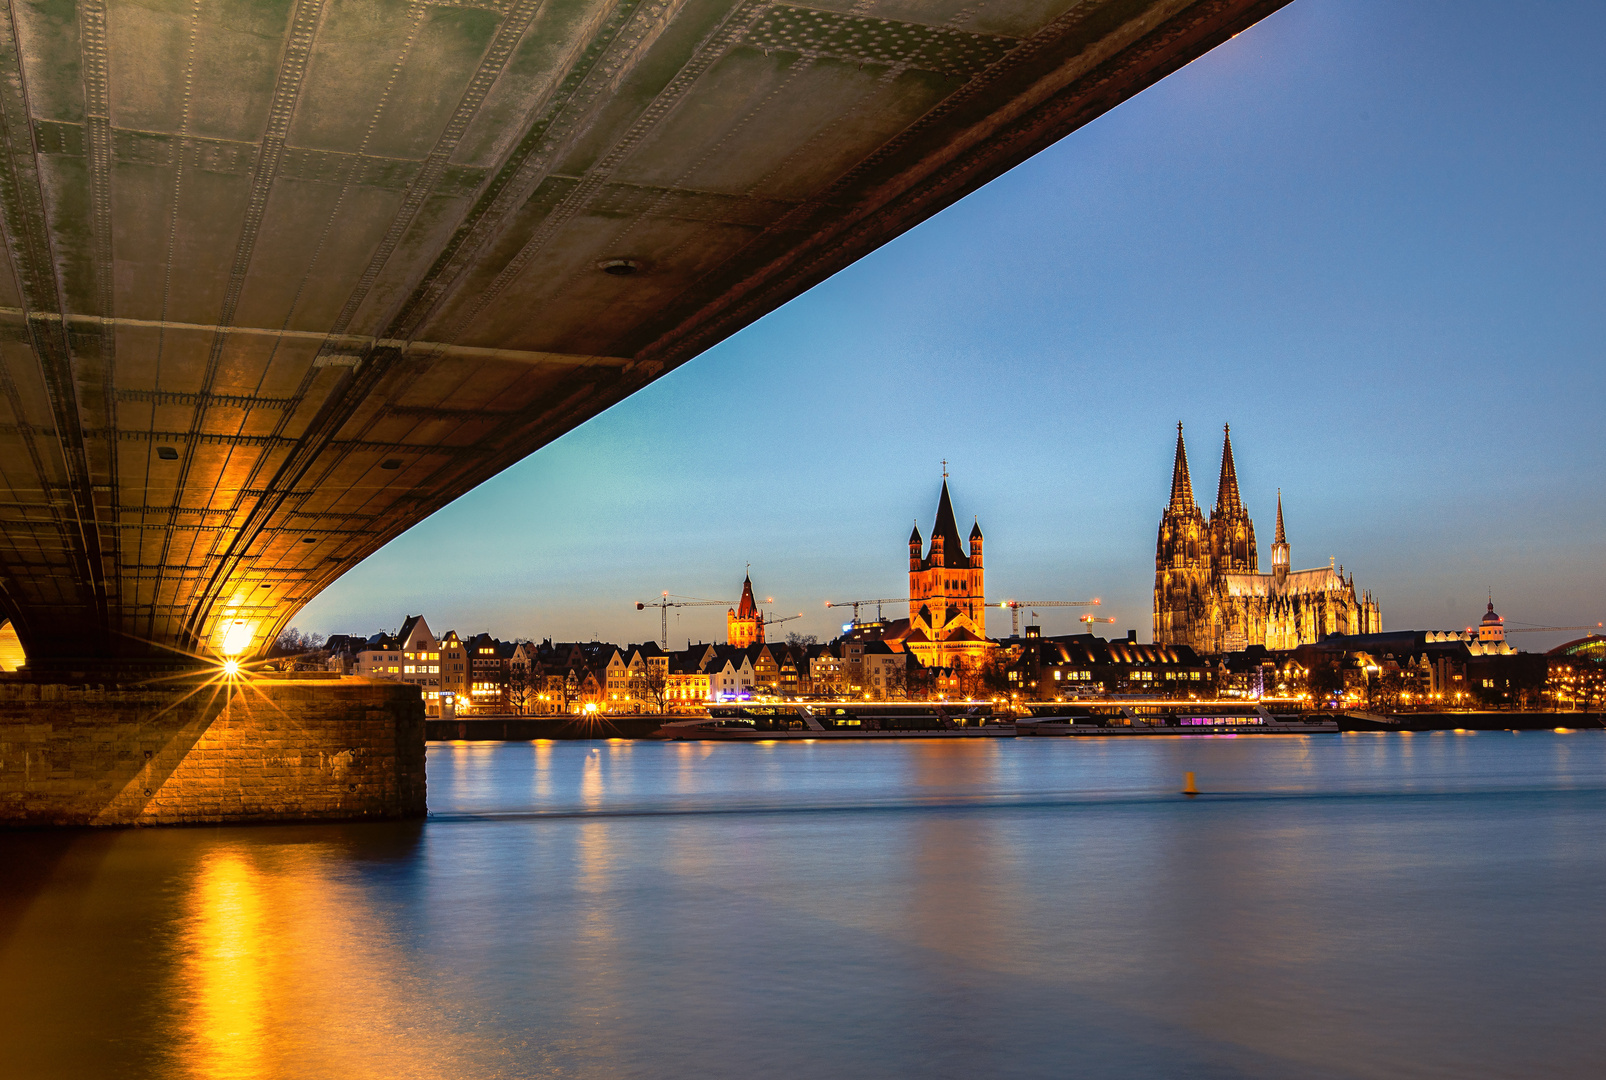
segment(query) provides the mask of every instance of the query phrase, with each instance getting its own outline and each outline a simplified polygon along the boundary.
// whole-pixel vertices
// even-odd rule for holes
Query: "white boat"
[[[1306,714],[1296,702],[1266,702],[1238,699],[1204,701],[1190,700],[1101,700],[1035,703],[1025,706],[1027,714],[1017,721],[1017,733],[1022,736],[1105,736],[1232,734],[1305,734],[1339,731],[1336,719],[1326,714]]]

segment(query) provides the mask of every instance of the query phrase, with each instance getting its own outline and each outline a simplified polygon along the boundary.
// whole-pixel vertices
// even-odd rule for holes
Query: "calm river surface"
[[[644,1077],[1606,1077],[1606,734],[1523,733],[723,745],[651,742],[440,744],[429,747],[430,820],[421,824],[0,834],[0,1077]],[[1184,770],[1198,773],[1199,799],[1178,795]]]

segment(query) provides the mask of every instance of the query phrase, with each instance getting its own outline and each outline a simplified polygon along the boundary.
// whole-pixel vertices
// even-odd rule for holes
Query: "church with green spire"
[[[1379,633],[1382,629],[1378,604],[1370,593],[1357,594],[1353,574],[1346,578],[1342,566],[1292,571],[1279,490],[1271,573],[1260,574],[1254,526],[1242,499],[1228,427],[1225,431],[1216,502],[1208,523],[1194,498],[1182,428],[1179,422],[1170,502],[1162,513],[1156,552],[1153,640],[1156,644],[1189,646],[1203,655],[1242,650],[1253,644],[1280,651],[1320,641],[1330,634]]]

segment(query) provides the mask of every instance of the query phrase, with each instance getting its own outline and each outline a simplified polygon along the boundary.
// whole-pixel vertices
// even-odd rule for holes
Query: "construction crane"
[[[774,618],[767,618],[763,619],[763,625],[768,626],[772,626],[777,625],[803,617],[803,613],[797,613],[796,615]]]
[[[635,607],[639,611],[651,607],[659,608],[661,615],[660,645],[667,651],[667,609],[694,606],[719,606],[734,607],[734,602],[721,600],[707,600],[689,597],[676,597],[671,600],[671,594],[664,591],[659,601],[649,603],[637,602]]]
[[[1089,624],[1089,632],[1091,632],[1091,625],[1096,623],[1113,624],[1117,621],[1115,617],[1099,617],[1091,615],[1083,615],[1079,617],[1079,621],[1084,624]]]
[[[1006,600],[999,603],[999,608],[1010,608],[1012,617],[1012,635],[1018,637],[1020,632],[1019,613],[1022,608],[1061,607],[1076,607],[1099,606],[1102,601],[1098,598],[1088,601],[1027,601]]]
[[[1595,630],[1603,628],[1606,624],[1598,622],[1592,626],[1548,627],[1536,627],[1506,628],[1504,632],[1508,635],[1515,633],[1536,632],[1567,632],[1581,630]],[[1469,632],[1475,628],[1468,627]]]
[[[856,626],[859,622],[859,610],[861,606],[876,605],[878,622],[882,620],[881,605],[889,603],[907,604],[907,598],[883,598],[879,599],[870,599],[842,602],[825,602],[825,608],[846,607],[853,607],[853,622]]]

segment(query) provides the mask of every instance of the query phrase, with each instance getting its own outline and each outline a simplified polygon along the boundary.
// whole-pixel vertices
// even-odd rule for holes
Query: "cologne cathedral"
[[[1376,633],[1382,631],[1378,605],[1369,593],[1357,597],[1353,576],[1345,577],[1342,566],[1292,571],[1279,491],[1271,573],[1260,574],[1254,525],[1241,499],[1228,428],[1225,435],[1217,499],[1208,524],[1194,500],[1182,432],[1179,424],[1170,504],[1163,513],[1157,542],[1153,637],[1155,644],[1186,645],[1201,653],[1238,652],[1253,644],[1280,651],[1319,641],[1331,634]]]

